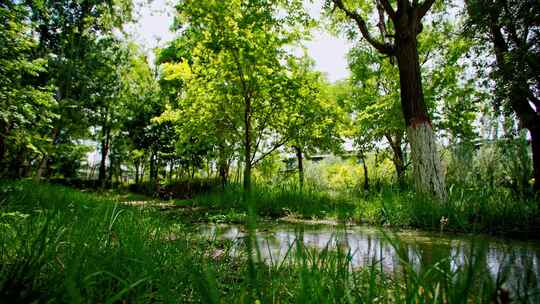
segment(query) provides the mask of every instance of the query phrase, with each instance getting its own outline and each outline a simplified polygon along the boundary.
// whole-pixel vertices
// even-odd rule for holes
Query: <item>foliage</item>
[[[23,4],[9,2],[0,5],[0,67],[0,128],[0,175],[10,175],[14,178],[20,174],[18,166],[22,166],[25,156],[30,159],[41,154],[40,148],[48,143],[49,139],[43,136],[43,132],[50,129],[52,119],[57,118],[57,114],[53,110],[55,103],[51,86],[47,84],[41,85],[37,81],[45,71],[47,67],[45,58],[36,55],[38,43],[32,34],[27,12]]]
[[[495,106],[502,106],[507,113],[514,111],[521,115],[513,103],[515,90],[523,90],[523,100],[528,100],[534,104],[538,101],[533,89],[537,82],[538,70],[538,33],[532,20],[539,14],[539,5],[534,1],[497,1],[472,0],[465,2],[468,16],[465,31],[468,36],[476,39],[475,49],[486,53],[504,57],[500,58],[491,57],[491,61],[487,63],[491,67],[492,77],[497,83],[494,88],[497,97]],[[514,102],[525,102],[518,99]],[[478,61],[478,63],[486,63],[486,61]]]
[[[533,159],[534,189],[537,193],[540,189],[540,122],[538,113],[540,104],[539,90],[540,84],[539,77],[540,65],[539,56],[540,37],[536,20],[540,14],[540,5],[534,1],[472,1],[465,1],[468,18],[466,31],[469,35],[477,40],[477,49],[482,54],[491,54],[493,59],[477,60],[479,66],[490,71],[490,79],[496,83],[490,87],[495,96],[495,111],[503,109],[503,113],[512,119],[514,114],[519,121],[520,127],[528,129],[530,133]]]
[[[77,141],[88,138],[92,115],[97,97],[110,87],[105,84],[103,69],[100,76],[97,69],[106,59],[107,53],[102,46],[113,31],[131,18],[131,1],[67,1],[13,1],[3,2],[1,6],[2,29],[1,58],[2,73],[1,77],[2,97],[0,159],[2,166],[11,177],[22,177],[32,175],[34,170],[37,178],[44,176],[76,174],[84,148]],[[10,156],[4,159],[8,151]],[[107,76],[116,75],[109,72]]]
[[[346,119],[345,114],[338,102],[334,90],[334,85],[329,83],[322,77],[321,73],[313,71],[314,61],[306,56],[297,60],[291,60],[289,63],[292,75],[293,84],[298,87],[288,92],[289,102],[294,103],[294,108],[287,113],[289,119],[293,121],[288,126],[289,146],[300,148],[303,153],[328,152],[340,153],[342,141],[343,129]]]

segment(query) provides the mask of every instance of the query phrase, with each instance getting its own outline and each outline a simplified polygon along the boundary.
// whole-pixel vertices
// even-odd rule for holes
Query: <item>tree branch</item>
[[[390,0],[380,0],[380,2],[384,8],[384,9],[391,19],[394,20],[396,17],[396,12],[393,8],[389,1]]]
[[[374,47],[380,52],[386,55],[393,55],[394,51],[394,46],[390,44],[382,43],[376,40],[370,33],[366,23],[363,19],[357,12],[347,9],[344,4],[342,0],[332,0],[336,6],[342,10],[350,19],[354,20],[362,34],[363,37]]]
[[[386,43],[386,39],[387,35],[385,17],[385,10],[380,0],[377,0],[377,9],[379,17],[379,21],[378,25],[382,40],[383,43]]]
[[[420,65],[422,68],[426,62],[430,59],[430,54],[432,50],[433,49],[428,49],[428,50],[425,56],[424,55],[424,60],[422,60],[422,63],[421,61]]]
[[[256,144],[253,151],[253,155],[250,161],[254,161],[256,154],[258,150],[263,137],[263,134],[266,129],[266,125],[268,121],[271,116],[275,111],[277,107],[278,102],[271,102],[271,108],[266,112],[264,117],[262,121],[262,123],[258,124],[257,128],[258,126],[259,131],[256,136],[257,138]]]
[[[253,161],[252,161],[251,165],[254,166],[259,162],[265,157],[273,152],[285,144],[286,144],[289,139],[289,138],[287,135],[283,140],[275,144],[274,145],[270,150],[264,153],[257,159]]]
[[[424,2],[418,6],[418,20],[421,20],[426,14],[432,6],[436,0],[424,0]]]

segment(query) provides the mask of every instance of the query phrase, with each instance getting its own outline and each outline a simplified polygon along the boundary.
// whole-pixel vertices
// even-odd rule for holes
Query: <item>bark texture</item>
[[[445,181],[441,163],[435,141],[434,133],[431,126],[428,122],[423,122],[407,128],[408,137],[410,142],[411,150],[411,156],[413,164],[413,171],[415,188],[422,193],[430,194],[434,194],[440,199],[446,199]]]

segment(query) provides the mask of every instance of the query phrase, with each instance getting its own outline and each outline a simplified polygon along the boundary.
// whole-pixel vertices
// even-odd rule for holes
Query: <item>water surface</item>
[[[259,224],[256,234],[256,240],[263,260],[270,263],[278,263],[291,256],[291,251],[298,242],[309,248],[320,250],[327,248],[349,254],[352,267],[360,267],[374,264],[386,271],[397,271],[403,264],[399,260],[405,256],[413,267],[419,271],[426,269],[441,261],[447,261],[453,271],[465,265],[473,259],[478,259],[478,265],[475,269],[489,273],[493,280],[503,280],[506,288],[522,293],[539,286],[540,280],[540,243],[536,241],[523,241],[498,238],[482,235],[471,236],[411,231],[403,231],[395,233],[365,226],[344,226],[289,224],[274,224]],[[244,226],[227,224],[200,224],[196,230],[205,237],[236,241],[238,245],[245,240],[246,230]],[[399,255],[392,243],[392,239],[399,239],[403,252],[407,255]]]

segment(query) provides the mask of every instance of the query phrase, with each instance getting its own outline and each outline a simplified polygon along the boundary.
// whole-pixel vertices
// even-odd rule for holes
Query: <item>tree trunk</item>
[[[405,170],[404,155],[403,150],[401,146],[402,140],[402,135],[400,134],[396,135],[394,139],[390,134],[385,134],[385,138],[386,137],[390,145],[393,152],[393,156],[392,160],[395,167],[397,178],[398,183],[401,189],[404,185],[404,176]]]
[[[250,192],[251,190],[251,172],[252,166],[249,160],[245,162],[243,176],[243,187],[245,192]],[[247,156],[248,155],[248,151],[244,154]]]
[[[42,176],[43,176],[45,171],[47,167],[47,163],[49,160],[49,158],[47,154],[44,154],[41,159],[39,163],[38,168],[36,174],[34,178],[34,181],[40,181]]]
[[[238,157],[237,162],[236,174],[235,179],[235,183],[239,183],[240,181],[242,169],[241,163],[241,159],[242,158]]]
[[[219,160],[218,159],[219,165],[218,163],[219,170],[218,168],[220,180],[222,188],[223,189],[224,189],[228,181],[229,170],[229,166],[228,162],[225,158],[221,152],[220,155],[221,153]]]
[[[0,165],[2,165],[4,161],[4,157],[6,153],[7,147],[5,142],[7,137],[9,133],[9,129],[7,124],[2,120],[0,120],[0,132],[1,130],[0,137]],[[0,172],[1,175],[4,172]]]
[[[157,178],[156,169],[156,158],[155,153],[152,149],[150,156],[150,166],[149,170],[150,170],[149,174],[150,182],[154,184]]]
[[[109,147],[110,135],[110,131],[109,129],[104,127],[102,132],[103,132],[102,136],[103,136],[101,143],[101,160],[99,170],[98,180],[102,188],[106,187],[105,186],[106,180],[106,160],[108,155]]]
[[[243,187],[245,192],[248,193],[251,191],[251,171],[252,167],[251,158],[251,113],[251,101],[249,97],[244,98],[245,102],[244,121],[244,159],[245,167],[244,165]]]
[[[446,193],[444,176],[441,163],[437,149],[434,132],[425,106],[422,88],[420,68],[417,47],[416,32],[397,28],[396,53],[400,77],[401,104],[406,124],[408,136],[411,148],[411,155],[413,166],[413,173],[416,191],[422,193],[432,195],[442,200],[446,199]]]
[[[409,140],[411,145],[411,156],[413,164],[413,171],[415,187],[419,192],[427,194],[432,194],[442,200],[446,199],[446,194],[444,176],[442,172],[441,164],[435,143],[434,133],[429,123],[425,122],[415,126],[411,126],[407,128]]]
[[[153,190],[155,194],[159,193],[160,189],[159,172],[159,165],[160,167],[159,160],[157,154],[157,152],[152,149],[150,160],[150,183],[152,188],[153,186]]]
[[[192,181],[194,178],[194,176],[196,172],[196,168],[195,165],[192,165],[191,168],[192,168],[190,178]]]
[[[31,167],[30,162],[27,157],[27,153],[25,153],[25,157],[24,158],[23,163],[20,174],[21,177],[25,178],[31,175]]]
[[[170,185],[172,182],[173,172],[174,168],[173,165],[173,161],[172,159],[169,163],[168,181]]]
[[[224,189],[227,183],[228,175],[227,168],[222,162],[219,166],[219,175],[222,188],[223,189]]]
[[[140,160],[138,160],[134,162],[135,170],[135,184],[138,184],[139,182],[140,165]]]
[[[534,128],[529,129],[531,136],[532,155],[533,161],[533,166],[534,186],[534,191],[537,196],[540,192],[540,127]]]
[[[367,191],[369,190],[369,183],[368,168],[367,166],[365,157],[363,151],[359,156],[359,157],[362,162],[363,167],[364,183],[364,190]]]
[[[116,165],[116,161],[111,152],[110,160],[110,164],[108,169],[107,184],[111,185],[111,187],[112,187],[114,180],[115,175],[117,177],[117,171],[115,167]],[[118,178],[115,179],[118,181]]]
[[[303,189],[304,181],[304,175],[303,160],[303,156],[302,149],[298,146],[294,146],[295,152],[296,150],[296,154],[298,165],[299,183],[300,189]]]
[[[35,181],[40,181],[44,174],[48,166],[49,159],[49,155],[46,153],[44,153],[37,170],[36,175],[34,178]],[[54,146],[60,132],[59,128],[53,128],[52,133],[51,140],[52,138],[52,145]]]
[[[139,181],[140,183],[144,182],[144,178],[146,171],[146,156],[141,162],[139,165],[140,166]]]

